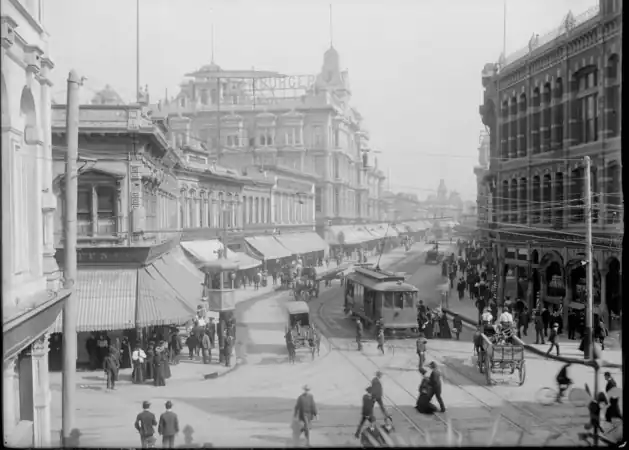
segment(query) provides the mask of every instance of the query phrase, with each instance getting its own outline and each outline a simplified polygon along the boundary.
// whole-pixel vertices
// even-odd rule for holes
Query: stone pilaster
[[[4,429],[3,436],[5,444],[9,440],[12,430],[19,419],[16,415],[16,404],[19,403],[19,393],[14,388],[17,375],[15,371],[16,363],[16,359],[13,358],[8,360],[3,361],[3,384],[2,388],[3,392],[3,427]]]
[[[48,353],[49,349],[49,334],[46,333],[31,345],[31,357],[33,361],[33,370],[34,414],[33,429],[34,431],[33,444],[35,448],[47,447],[51,446],[51,393],[49,387]]]

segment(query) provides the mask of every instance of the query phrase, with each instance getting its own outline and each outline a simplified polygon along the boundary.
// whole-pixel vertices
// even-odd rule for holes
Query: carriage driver
[[[485,308],[481,316],[481,323],[482,329],[484,334],[488,336],[492,336],[496,333],[495,329],[492,324],[493,317],[488,308]]]
[[[508,308],[502,312],[499,319],[501,332],[504,338],[507,342],[511,342],[511,338],[513,334],[514,324],[513,317],[510,312]]]

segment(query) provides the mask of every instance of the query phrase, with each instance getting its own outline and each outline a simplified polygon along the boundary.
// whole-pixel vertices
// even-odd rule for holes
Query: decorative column
[[[16,363],[16,357],[3,361],[3,384],[2,388],[3,392],[3,407],[4,441],[6,445],[13,430],[15,424],[19,421],[19,417],[16,416],[17,406],[19,403],[19,393],[15,388],[15,382],[17,378],[17,375],[15,371]]]
[[[217,193],[216,191],[212,193],[211,200],[211,212],[212,210],[211,219],[212,223],[211,227],[215,229],[218,228],[218,223],[219,219],[218,214],[218,206]]]
[[[34,413],[34,419],[33,423],[34,435],[33,444],[35,448],[48,447],[51,445],[51,393],[49,387],[48,353],[49,349],[49,333],[45,333],[42,337],[35,341],[31,346],[31,357],[33,361],[33,367]]]
[[[208,224],[207,205],[207,191],[200,191],[200,200],[201,204],[200,206],[201,222],[200,220],[202,228],[207,228]]]
[[[51,60],[46,57],[41,57],[40,83],[41,115],[41,125],[43,142],[41,163],[42,175],[41,187],[42,191],[43,237],[43,272],[46,277],[48,290],[58,291],[59,286],[60,270],[55,258],[54,239],[54,212],[57,207],[57,200],[53,190],[53,176],[51,128],[51,89],[52,83],[49,78],[50,72],[54,65]]]

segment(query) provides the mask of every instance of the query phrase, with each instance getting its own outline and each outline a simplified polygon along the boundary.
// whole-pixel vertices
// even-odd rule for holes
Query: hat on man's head
[[[168,401],[166,401],[165,405],[166,409],[171,409],[172,407],[172,403],[169,399]]]
[[[310,391],[310,388],[307,384],[303,386],[303,390],[307,392]]]
[[[143,401],[142,405],[143,409],[147,409],[150,408],[151,404],[149,401]]]
[[[429,362],[428,366],[431,368],[435,368],[437,367],[437,363],[434,361],[430,361],[432,362]]]

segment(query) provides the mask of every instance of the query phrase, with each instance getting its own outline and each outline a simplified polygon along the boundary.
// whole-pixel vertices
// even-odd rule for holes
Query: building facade
[[[213,62],[188,75],[188,80],[181,85],[181,91],[174,99],[166,99],[153,107],[169,116],[176,145],[189,145],[193,142],[218,164],[251,174],[257,171],[276,181],[269,205],[269,229],[295,229],[315,227],[322,237],[325,229],[336,224],[375,222],[385,219],[380,197],[384,175],[369,158],[369,135],[361,126],[362,116],[349,105],[351,98],[347,72],[341,72],[338,52],[331,47],[325,54],[321,72],[318,76],[289,77],[269,72],[223,70]]]
[[[477,185],[476,214],[476,220],[477,236],[481,242],[488,243],[489,223],[489,212],[491,209],[491,199],[492,201],[491,191],[485,180],[489,172],[490,150],[490,136],[488,132],[482,131],[480,137],[480,144],[478,150],[478,163],[473,170],[476,177]]]
[[[622,1],[601,0],[593,8],[578,16],[568,13],[560,29],[543,36],[534,35],[526,48],[494,64],[487,64],[483,71],[484,103],[480,108],[481,117],[490,134],[490,165],[483,184],[491,194],[488,205],[490,234],[500,274],[500,290],[514,296],[527,297],[531,307],[536,305],[538,299],[548,305],[563,306],[564,320],[570,308],[583,309],[585,301],[584,237],[586,212],[584,208],[585,182],[585,155],[592,159],[591,181],[594,264],[594,299],[597,309],[611,326],[618,326],[621,307],[621,252],[623,213],[621,185],[621,115]]]
[[[51,396],[48,379],[48,331],[61,311],[68,293],[60,287],[60,273],[54,257],[52,223],[56,204],[52,189],[51,136],[50,121],[51,87],[50,74],[54,66],[48,55],[48,36],[43,26],[43,1],[2,0],[1,35],[2,167],[2,241],[3,371],[3,424],[5,445],[29,447],[49,446],[51,437],[50,418]]]
[[[448,190],[443,179],[441,179],[436,194],[430,194],[423,203],[423,207],[428,213],[428,218],[430,219],[458,221],[463,211],[463,201],[457,191],[448,191]]]

